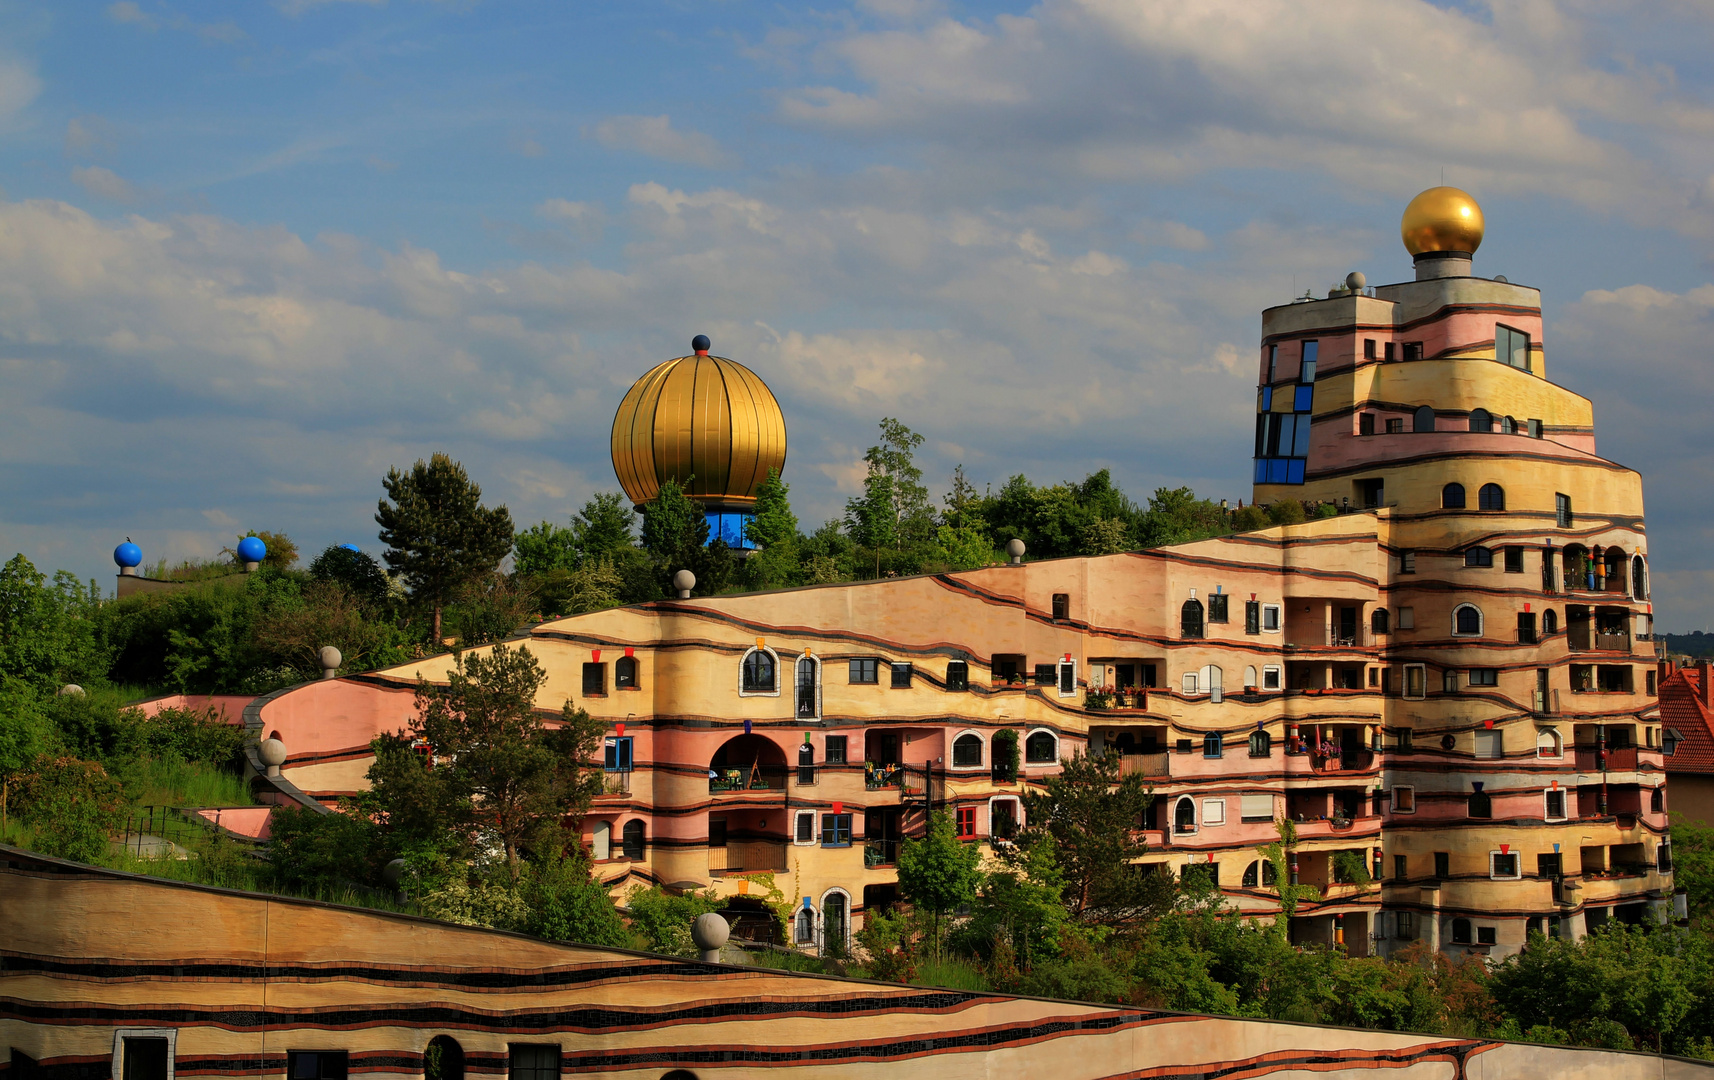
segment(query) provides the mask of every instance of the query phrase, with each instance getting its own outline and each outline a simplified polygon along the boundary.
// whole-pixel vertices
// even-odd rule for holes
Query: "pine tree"
[[[413,596],[433,607],[433,641],[442,641],[442,610],[464,584],[495,569],[513,546],[513,524],[506,506],[490,509],[481,505],[481,488],[470,480],[462,465],[437,452],[427,463],[419,459],[407,474],[391,468],[383,482],[388,497],[380,500],[375,520],[381,526],[380,539],[389,546],[383,557],[391,568],[400,573]]]
[[[746,537],[764,549],[780,548],[795,542],[798,534],[798,520],[792,512],[789,501],[789,486],[782,481],[777,469],[770,468],[767,479],[758,487],[753,518],[746,524]]]
[[[705,513],[701,505],[686,495],[683,487],[675,478],[662,483],[658,497],[641,508],[643,520],[641,535],[642,545],[662,567],[670,570],[690,560],[696,549],[707,543],[709,528]]]

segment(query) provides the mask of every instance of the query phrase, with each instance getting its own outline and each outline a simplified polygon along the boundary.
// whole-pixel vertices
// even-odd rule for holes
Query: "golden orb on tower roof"
[[[1483,238],[1485,225],[1482,210],[1474,198],[1464,191],[1453,187],[1439,186],[1422,191],[1406,206],[1401,223],[1401,236],[1405,247],[1414,256],[1429,252],[1461,252],[1474,255]]]
[[[783,470],[786,457],[786,431],[782,411],[768,387],[751,370],[731,359],[709,355],[709,339],[699,334],[693,341],[693,354],[662,362],[638,379],[622,400],[613,423],[611,442],[613,464],[621,486],[634,504],[642,505],[656,498],[664,481],[677,479],[690,497],[709,505],[743,509],[754,505],[757,490],[772,469]]]

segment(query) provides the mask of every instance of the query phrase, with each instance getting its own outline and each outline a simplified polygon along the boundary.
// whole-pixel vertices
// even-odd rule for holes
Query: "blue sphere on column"
[[[142,554],[140,547],[128,540],[115,547],[113,558],[116,565],[122,568],[134,568],[141,564]]]
[[[267,551],[266,545],[258,536],[248,536],[239,541],[237,551],[240,561],[248,563],[253,562],[259,563],[266,557]]]

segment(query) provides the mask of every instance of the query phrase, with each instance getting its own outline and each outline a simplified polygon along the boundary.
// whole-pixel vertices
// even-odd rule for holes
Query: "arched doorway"
[[[450,1036],[440,1035],[430,1041],[423,1058],[425,1080],[464,1080],[464,1055],[460,1044]]]
[[[784,751],[772,740],[756,734],[746,734],[730,739],[719,748],[711,759],[709,784],[710,792],[752,790],[786,790],[787,763]]]
[[[832,957],[842,957],[846,955],[849,930],[849,899],[843,891],[835,890],[826,894],[823,899],[823,918],[822,955]]]

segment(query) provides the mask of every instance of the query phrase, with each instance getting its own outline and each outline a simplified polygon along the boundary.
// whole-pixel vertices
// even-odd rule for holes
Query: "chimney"
[[[1699,664],[1699,679],[1700,685],[1698,693],[1704,708],[1714,708],[1714,684],[1711,684],[1711,668],[1710,661],[1704,657]]]

